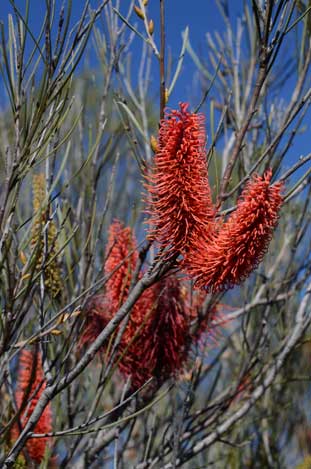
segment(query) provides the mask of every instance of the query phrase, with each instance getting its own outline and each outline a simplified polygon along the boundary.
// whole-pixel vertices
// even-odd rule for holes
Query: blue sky
[[[166,0],[165,4],[166,12],[166,28],[167,46],[171,49],[173,57],[177,61],[182,42],[181,32],[188,26],[189,30],[189,37],[193,48],[200,56],[208,53],[205,36],[207,32],[224,31],[224,22],[215,0],[195,0],[191,2],[187,0]],[[179,101],[186,101],[190,99],[193,88],[193,78],[196,68],[188,54],[186,54],[182,71],[173,93],[170,98],[169,105],[174,108]],[[46,2],[42,0],[30,0],[30,24],[35,34],[39,30],[44,16]],[[149,0],[148,10],[150,18],[154,19],[155,27],[154,36],[158,44],[159,26],[159,0]],[[243,12],[244,0],[229,0],[229,10],[232,26],[236,27],[238,17]],[[307,133],[296,139],[295,143],[290,152],[295,160],[302,154],[308,153],[307,141]],[[85,0],[73,0],[72,26],[78,20],[85,4]],[[0,18],[7,26],[7,15],[12,12],[12,6],[10,0],[3,0],[1,3]],[[131,48],[134,63],[139,60],[141,48],[141,40],[136,37]],[[283,91],[284,99],[288,99],[291,93],[293,82],[289,80],[285,85]],[[157,90],[158,86],[156,60],[154,60],[154,82],[153,89]],[[120,0],[121,9],[122,13],[126,13],[130,0]],[[88,55],[91,64],[95,67],[94,54],[90,43]],[[16,4],[21,11],[25,10],[26,0],[15,0]],[[0,93],[0,104],[5,102],[3,87]],[[94,9],[99,4],[99,0],[91,0],[91,4]],[[56,0],[56,8],[58,11],[64,1]],[[139,19],[133,15],[131,19],[139,24]],[[246,0],[247,4],[251,5],[251,0]],[[135,65],[132,69],[136,72]],[[196,99],[199,100],[199,94]]]
[[[189,39],[194,50],[200,54],[207,52],[206,41],[206,34],[208,31],[223,30],[224,24],[221,14],[214,0],[196,0],[192,1],[184,0],[166,0],[165,6],[166,40],[167,50],[169,48],[176,62],[180,52],[182,43],[182,32],[189,26]],[[170,105],[173,107],[177,105],[179,101],[187,99],[191,92],[193,83],[192,81],[193,75],[196,69],[191,59],[187,53],[184,59],[182,71],[170,100]],[[148,7],[148,11],[149,17],[153,19],[155,24],[155,30],[154,35],[159,45],[159,26],[160,22],[159,11],[159,0],[149,0]],[[238,14],[242,12],[243,8],[243,0],[230,0],[230,15],[235,25]],[[121,2],[122,6],[130,2]],[[135,43],[138,44],[139,38]]]
[[[172,52],[173,57],[177,58],[179,54],[182,42],[181,32],[188,26],[189,28],[189,36],[192,45],[195,50],[200,52],[206,50],[206,45],[205,36],[207,31],[221,30],[223,26],[222,18],[214,0],[196,0],[191,3],[187,0],[166,0],[165,4],[166,18],[166,43]],[[180,101],[180,96],[190,91],[192,85],[191,81],[195,68],[190,58],[187,54],[184,61],[183,71],[179,78],[176,89],[172,97],[172,105],[176,102]],[[45,11],[45,0],[30,0],[30,26],[35,35],[39,33]],[[148,9],[149,17],[153,19],[155,24],[155,29],[154,36],[159,44],[159,0],[149,0]],[[82,11],[85,4],[85,0],[73,0],[72,5],[72,26],[76,23],[80,17]],[[0,19],[4,24],[6,29],[8,14],[13,12],[12,6],[10,0],[1,1]],[[234,22],[237,14],[241,12],[243,7],[243,0],[230,0],[230,12]],[[133,43],[132,52],[135,60],[135,52],[140,57],[141,41],[138,37]],[[130,0],[121,0],[120,3],[122,13],[126,14]],[[25,11],[26,0],[15,0],[15,3],[20,11]],[[56,0],[56,9],[59,10],[64,0]],[[92,7],[96,8],[100,2],[97,0],[91,0]],[[94,59],[90,45],[88,56],[92,62]],[[137,22],[139,27],[139,21],[134,14],[130,20]],[[55,23],[57,23],[57,14],[56,19]]]

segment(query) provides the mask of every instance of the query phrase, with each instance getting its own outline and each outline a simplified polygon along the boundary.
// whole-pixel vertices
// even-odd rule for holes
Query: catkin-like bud
[[[31,245],[38,250],[38,255],[37,259],[38,264],[42,262],[43,241],[43,237],[42,233],[44,224],[45,222],[46,214],[43,209],[42,205],[45,200],[46,196],[46,186],[44,176],[43,174],[38,174],[33,176],[33,201],[34,221],[32,229]]]
[[[33,208],[35,212],[39,211],[39,209],[41,209],[43,203],[46,197],[46,184],[44,174],[40,173],[38,174],[33,175]]]
[[[148,24],[148,31],[150,35],[152,35],[154,31],[154,22],[151,18]]]
[[[153,136],[155,135],[151,135],[150,140],[150,145],[153,152],[156,153],[158,150],[158,144],[157,139]]]
[[[144,20],[145,18],[145,16],[142,10],[142,9],[135,5],[134,6],[134,10],[136,14],[140,19]]]
[[[45,179],[43,174],[38,174],[33,176],[33,198],[34,220],[32,231],[31,244],[32,248],[36,250],[36,257],[37,261],[36,266],[36,270],[39,271],[43,270],[44,274],[44,283],[46,288],[53,297],[55,297],[61,292],[61,277],[60,266],[56,254],[58,249],[57,236],[57,229],[53,220],[48,221],[48,217],[49,211],[46,207],[45,203],[46,195],[46,186]],[[45,228],[47,222],[48,224],[47,231],[45,236]]]

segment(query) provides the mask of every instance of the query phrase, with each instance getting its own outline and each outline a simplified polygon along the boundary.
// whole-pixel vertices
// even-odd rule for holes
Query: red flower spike
[[[134,271],[138,257],[135,238],[130,227],[125,227],[117,220],[115,220],[110,228],[108,240],[108,244],[106,252],[107,256],[107,260],[105,264],[105,274],[113,273],[111,277],[106,284],[106,297],[114,314],[117,311],[126,298],[128,294],[131,281],[132,272]]]
[[[185,313],[184,303],[179,282],[176,277],[167,277],[154,286],[153,290],[154,296],[154,300],[153,309],[149,310],[150,315],[146,323],[143,327],[137,339],[130,345],[126,354],[119,365],[120,371],[126,376],[131,376],[132,388],[136,389],[141,386],[151,377],[155,377],[160,384],[166,379],[180,370],[185,361],[190,344],[189,319]],[[131,334],[126,335],[125,345],[129,344],[141,325],[141,321],[135,321],[135,316],[139,314],[139,309],[135,309],[132,314],[132,319],[136,324],[136,328],[131,329]],[[149,313],[145,310],[145,315]]]
[[[153,369],[153,373],[161,381],[180,370],[186,358],[188,350],[190,337],[189,332],[189,319],[185,313],[185,306],[182,297],[180,282],[175,275],[164,279],[158,283],[157,287],[159,295],[155,312],[152,320],[149,325],[148,331],[150,338],[150,344],[145,342],[146,353],[145,354],[147,363],[154,364]]]
[[[113,317],[126,299],[128,295],[132,278],[132,274],[135,268],[138,257],[135,238],[133,235],[131,228],[123,226],[117,219],[110,227],[107,249],[107,259],[104,270],[105,274],[112,274],[106,285],[105,293],[101,293],[92,297],[86,306],[85,310],[86,318],[84,329],[79,341],[79,347],[88,346],[97,338],[107,324]],[[151,287],[150,289],[145,290],[132,309],[128,323],[123,334],[117,359],[121,359],[122,362],[130,359],[126,356],[122,357],[123,352],[128,346],[136,335],[139,337],[142,327],[146,327],[146,322],[148,318],[148,311],[151,311],[152,306],[155,302],[154,291]],[[106,343],[100,351],[105,351]]]
[[[117,220],[111,225],[109,236],[107,250],[107,261],[105,265],[105,274],[111,273],[117,268],[106,284],[106,303],[110,309],[109,320],[113,317],[127,297],[132,279],[132,274],[135,269],[138,258],[138,254],[136,240],[130,227],[123,227],[121,223]],[[154,299],[152,289],[147,289],[141,296],[133,308],[128,325],[123,335],[123,341],[126,336],[131,334],[131,328],[137,329],[136,324],[141,325],[150,309]]]
[[[201,239],[185,261],[186,268],[190,276],[195,279],[195,285],[199,288],[203,288],[214,292],[230,288],[239,283],[244,279],[258,266],[267,250],[273,231],[277,224],[279,211],[283,200],[281,193],[282,184],[278,183],[270,185],[272,173],[269,169],[263,177],[255,175],[247,185],[238,201],[236,211],[229,217],[228,221],[222,224],[212,240],[203,244]]]
[[[188,104],[181,102],[179,111],[175,110],[166,113],[166,118],[162,120],[159,131],[158,146],[150,174],[146,176],[146,187],[148,191],[148,208],[147,213],[151,214],[149,237],[159,242],[162,247],[167,249],[168,253],[186,253],[194,242],[209,234],[214,217],[214,209],[212,203],[208,179],[208,173],[206,164],[204,115],[187,112]]]
[[[132,273],[135,267],[138,255],[136,249],[136,242],[133,236],[131,228],[123,226],[120,221],[115,220],[109,228],[108,243],[106,251],[107,259],[104,270],[106,275],[112,274],[106,284],[106,293],[101,293],[92,297],[86,306],[85,310],[86,320],[82,334],[79,340],[79,348],[91,345],[96,339],[127,297],[130,285]],[[133,251],[132,255],[129,254]]]
[[[19,366],[19,370],[17,382],[17,389],[15,394],[18,410],[23,404],[23,408],[20,417],[20,422],[23,429],[36,406],[39,399],[46,386],[42,366],[41,356],[25,349],[20,353]],[[45,437],[41,438],[31,438],[27,440],[26,447],[27,451],[31,459],[37,463],[40,464],[43,459],[47,447],[51,442],[51,438]],[[52,431],[52,415],[51,406],[49,403],[43,412],[34,429],[34,433],[47,433]],[[13,440],[17,439],[20,433],[19,425],[14,425],[11,434]]]

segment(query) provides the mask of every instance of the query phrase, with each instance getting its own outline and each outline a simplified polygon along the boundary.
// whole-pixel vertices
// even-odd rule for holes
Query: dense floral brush
[[[232,287],[242,281],[258,266],[267,250],[274,230],[278,221],[279,211],[283,201],[281,183],[270,184],[272,173],[269,169],[262,178],[256,174],[246,186],[237,202],[237,208],[226,222],[221,222],[212,239],[207,242],[203,239],[199,240],[185,261],[186,268],[191,278],[195,278],[195,285],[200,288],[205,288],[211,291],[217,291]]]
[[[152,377],[156,378],[157,384],[164,382],[168,377],[177,373],[182,367],[185,361],[191,344],[190,323],[192,316],[188,314],[184,299],[180,282],[175,276],[168,276],[145,291],[133,307],[121,340],[116,357],[119,369],[124,376],[131,378],[131,389],[137,389]],[[128,295],[133,274],[138,256],[136,241],[131,229],[122,225],[119,221],[115,220],[109,230],[108,243],[106,251],[107,259],[104,270],[105,274],[110,276],[105,291],[93,297],[88,303],[85,311],[86,320],[82,334],[79,341],[80,345],[90,345],[97,337],[106,325],[114,316]],[[106,351],[107,343],[101,350]]]
[[[24,349],[20,354],[19,365],[19,369],[17,381],[17,387],[15,395],[17,407],[21,412],[20,419],[21,427],[23,428],[32,414],[42,393],[46,387],[41,358],[40,354]],[[32,460],[39,464],[42,462],[47,446],[52,442],[50,438],[43,437],[43,438],[29,438],[26,444],[27,452]],[[34,433],[48,433],[52,431],[52,417],[51,404],[48,404],[43,412],[34,429]],[[20,431],[19,425],[15,424],[11,433],[12,440],[14,441],[18,438]]]
[[[138,256],[136,239],[135,238],[130,227],[124,227],[119,220],[114,220],[109,230],[108,245],[107,244],[106,254],[107,258],[104,269],[106,275],[112,274],[106,285],[106,296],[112,310],[116,312],[127,297],[128,295],[133,272],[135,268]]]
[[[146,177],[146,187],[149,193],[147,211],[151,216],[148,222],[150,227],[149,232],[149,238],[155,239],[166,252],[172,254],[187,252],[193,243],[204,235],[208,235],[211,230],[211,223],[214,219],[214,208],[212,204],[207,170],[205,146],[206,139],[203,115],[190,113],[187,109],[189,104],[181,103],[180,110],[173,110],[167,113],[160,126],[157,149],[152,167]]]
[[[162,384],[167,378],[179,372],[184,364],[190,347],[190,318],[186,313],[179,280],[173,275],[160,281],[151,288],[154,303],[149,305],[149,310],[134,309],[131,319],[133,325],[126,331],[123,341],[123,346],[128,346],[128,350],[119,365],[120,371],[126,376],[130,376],[132,389],[136,389],[141,386],[151,377],[156,378],[158,384]]]
[[[108,277],[104,291],[92,297],[87,304],[85,310],[85,322],[83,330],[79,340],[79,347],[92,344],[104,328],[117,312],[128,296],[138,256],[137,244],[132,229],[123,225],[120,221],[114,220],[109,229],[108,242],[106,250],[106,255],[107,259],[104,268],[104,274]],[[119,360],[119,367],[122,371],[132,366],[134,368],[140,366],[139,360],[133,365],[127,363],[135,361],[131,352],[134,348],[130,345],[136,342],[142,333],[146,325],[155,301],[153,288],[144,291],[133,307],[126,327],[122,337],[117,356],[117,360]],[[102,352],[107,350],[107,343],[101,349]],[[141,278],[141,273],[137,278]]]
[[[104,273],[108,278],[105,287],[105,291],[93,296],[86,305],[85,311],[86,319],[82,335],[80,336],[79,345],[81,346],[85,345],[89,346],[93,342],[115,314],[126,299],[128,295],[133,272],[135,268],[138,256],[136,242],[135,238],[130,227],[124,227],[122,223],[118,220],[114,220],[109,229],[108,240],[106,251],[106,255],[107,259],[104,268]]]

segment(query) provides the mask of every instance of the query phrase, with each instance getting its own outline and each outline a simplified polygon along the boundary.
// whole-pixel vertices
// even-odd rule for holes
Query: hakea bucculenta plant
[[[20,412],[19,423],[14,425],[11,432],[11,438],[14,442],[18,437],[21,430],[25,425],[33,412],[42,393],[46,387],[45,379],[42,367],[41,354],[25,349],[21,351],[19,361],[19,369],[17,377],[17,384],[15,396],[17,407]],[[40,464],[44,457],[47,449],[51,444],[51,438],[46,437],[40,438],[28,438],[26,445],[26,449],[29,456],[35,463]],[[52,415],[51,404],[47,404],[33,431],[42,434],[52,432]]]
[[[195,285],[200,288],[204,288],[214,292],[232,287],[242,281],[258,266],[267,250],[274,230],[278,221],[279,211],[283,201],[282,193],[282,183],[271,184],[272,171],[268,170],[263,177],[256,175],[249,181],[238,200],[236,209],[226,221],[220,220],[217,228],[212,238],[207,242],[203,239],[193,246],[192,252],[185,259],[186,269],[190,276],[195,279]]]
[[[255,175],[247,184],[238,200],[236,209],[226,221],[219,214],[217,218],[211,197],[205,155],[205,142],[204,121],[203,116],[189,113],[186,104],[180,104],[180,110],[168,112],[161,124],[153,166],[146,177],[146,186],[148,190],[148,211],[151,215],[149,237],[159,243],[162,255],[181,256],[180,266],[194,282],[195,286],[215,292],[237,285],[255,269],[265,254],[278,220],[279,211],[282,204],[282,183],[271,184],[272,173],[270,169],[262,177]],[[182,282],[174,275],[166,277],[146,290],[133,307],[122,337],[117,358],[119,369],[126,376],[131,376],[132,388],[138,388],[151,377],[156,378],[158,383],[181,370],[193,343],[198,343],[203,333],[209,333],[209,325],[219,310],[214,306],[204,318],[199,315],[204,298],[200,295],[195,297],[201,305],[190,303],[183,293]],[[105,274],[109,276],[104,294],[93,299],[87,309],[87,324],[80,343],[88,343],[98,335],[99,331],[116,313],[129,294],[138,257],[136,241],[130,229],[115,221],[110,229],[106,254]],[[197,323],[197,328],[193,333],[192,322]]]
[[[50,220],[47,227],[46,240],[44,237],[44,232],[49,212],[44,203],[46,199],[46,184],[44,175],[42,173],[33,175],[33,202],[34,220],[31,237],[31,245],[36,253],[36,270],[40,272],[43,268],[44,276],[44,283],[47,290],[51,295],[52,297],[56,297],[60,294],[62,286],[61,274],[59,262],[57,258],[58,243],[57,242],[57,229],[53,220]]]
[[[202,237],[202,234],[209,234],[212,230],[215,210],[212,203],[207,171],[205,145],[206,143],[205,122],[203,114],[196,114],[188,112],[188,104],[180,103],[180,110],[167,111],[165,118],[161,122],[155,156],[152,167],[148,169],[145,186],[148,192],[147,203],[147,211],[151,216],[148,222],[150,226],[148,236],[158,242],[166,254],[186,254],[191,248],[192,244]]]

